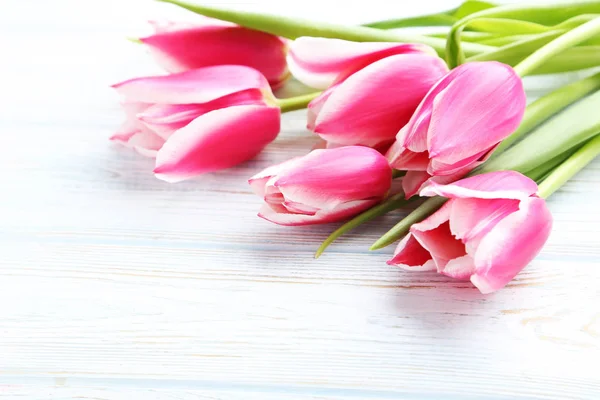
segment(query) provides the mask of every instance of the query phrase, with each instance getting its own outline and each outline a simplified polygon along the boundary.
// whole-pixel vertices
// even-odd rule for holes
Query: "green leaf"
[[[460,5],[452,15],[457,19],[461,19],[466,17],[474,13],[482,11],[486,9],[493,8],[497,6],[496,4],[489,2],[477,0],[467,0]]]
[[[482,173],[500,170],[514,170],[525,173],[548,161],[566,151],[586,141],[600,132],[600,90],[572,105],[537,127],[521,141],[498,156],[485,163],[476,173]]]
[[[488,2],[476,0],[466,0],[460,7],[453,9],[433,14],[403,18],[398,18],[363,24],[363,26],[381,29],[392,29],[412,27],[451,26],[459,20],[473,13],[497,6]]]
[[[533,129],[554,115],[575,102],[593,92],[600,90],[600,72],[589,77],[561,87],[546,95],[541,97],[527,106],[523,119],[518,129],[498,146],[491,158],[495,158]]]
[[[539,187],[539,193],[540,197],[547,198],[566,183],[570,179],[593,160],[600,154],[600,135],[597,135],[575,152],[565,161],[556,167],[543,181]]]

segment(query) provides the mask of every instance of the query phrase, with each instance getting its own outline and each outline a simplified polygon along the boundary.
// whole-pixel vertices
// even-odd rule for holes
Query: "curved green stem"
[[[280,108],[282,113],[306,108],[310,102],[321,94],[321,92],[315,92],[309,94],[288,98],[280,99],[276,99],[276,103]]]
[[[588,164],[596,157],[600,154],[600,135],[597,135],[572,155],[549,174],[539,186],[539,195],[543,198],[547,198],[551,195]]]
[[[448,199],[437,196],[429,199],[403,219],[373,244],[370,248],[370,250],[378,250],[391,244],[401,237],[407,234],[410,228],[413,224],[421,221],[439,209]]]
[[[522,77],[536,70],[538,67],[557,54],[600,33],[600,18],[595,18],[574,29],[565,33],[544,46],[531,55],[514,67],[515,72]]]
[[[191,11],[205,16],[235,23],[253,29],[292,39],[304,36],[331,38],[336,38],[359,42],[372,41],[420,43],[428,45],[435,49],[441,56],[445,53],[445,40],[431,37],[401,32],[396,32],[360,26],[351,26],[306,20],[296,18],[249,12],[231,10],[223,8],[200,5],[181,0],[157,0],[164,2],[174,4]],[[470,55],[490,50],[494,47],[468,43],[464,47],[464,51]]]
[[[362,26],[379,29],[392,29],[412,27],[452,26],[457,20],[456,18],[449,14],[444,12],[434,14],[412,17],[406,18],[385,20],[364,24]]]
[[[404,193],[399,193],[389,198],[383,202],[371,208],[356,216],[344,224],[332,233],[328,237],[321,245],[318,249],[314,257],[317,258],[325,251],[327,247],[340,237],[346,233],[362,224],[382,215],[399,208],[414,200],[406,200],[404,197]]]
[[[591,14],[600,13],[600,1],[596,0],[575,0],[568,3],[543,4],[525,5],[509,5],[492,8],[470,14],[453,25],[449,34],[446,46],[446,57],[449,67],[453,68],[463,63],[465,59],[465,52],[460,40],[460,36],[463,30],[473,21],[481,18],[504,19],[510,19],[536,23],[544,25],[554,25],[582,14]]]

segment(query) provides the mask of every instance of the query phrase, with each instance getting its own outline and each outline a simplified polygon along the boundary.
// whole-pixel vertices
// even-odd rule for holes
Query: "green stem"
[[[304,36],[335,38],[361,42],[370,41],[420,43],[428,45],[435,49],[440,55],[444,55],[446,40],[401,32],[395,32],[360,26],[351,26],[326,23],[281,16],[231,10],[217,7],[212,7],[195,4],[180,0],[157,0],[164,2],[174,4],[191,11],[205,16],[235,23],[253,29],[292,39]],[[464,48],[465,53],[472,55],[493,49],[493,47],[469,43],[465,43]]]
[[[600,1],[596,0],[571,0],[573,1],[550,4],[518,5],[506,5],[488,9],[470,14],[453,25],[449,33],[446,45],[446,57],[449,67],[453,68],[463,63],[465,59],[465,52],[460,40],[460,36],[463,30],[473,21],[481,18],[510,19],[532,22],[544,25],[554,25],[582,14],[589,14],[600,13]]]
[[[432,214],[442,206],[448,199],[437,196],[430,198],[398,223],[391,229],[374,243],[370,248],[370,250],[378,250],[391,244],[401,237],[407,234],[410,228],[413,224],[421,221]]]
[[[520,139],[538,125],[566,107],[600,88],[600,72],[589,77],[564,86],[546,95],[541,97],[527,106],[524,117],[519,127],[513,134],[503,141],[495,151],[492,158],[494,158]]]
[[[600,134],[592,139],[577,151],[553,171],[547,177],[539,186],[539,196],[546,199],[562,186],[577,173],[588,164],[597,156],[600,154]]]
[[[529,74],[537,69],[537,68],[555,55],[584,41],[600,33],[600,18],[595,18],[565,33],[544,46],[531,55],[514,67],[515,72],[522,77]]]
[[[321,92],[315,92],[309,94],[293,97],[281,99],[276,99],[276,103],[280,108],[282,113],[306,108],[310,102],[321,94]]]
[[[421,27],[444,26],[451,26],[458,20],[447,12],[433,14],[413,17],[398,19],[393,19],[380,21],[364,24],[362,26],[379,29],[392,29],[412,27]]]
[[[320,257],[327,247],[340,237],[360,225],[389,212],[397,209],[407,204],[413,200],[406,200],[404,197],[404,193],[399,193],[393,196],[392,196],[383,202],[371,208],[356,216],[344,224],[332,233],[328,237],[321,245],[318,249],[315,255],[315,258]]]

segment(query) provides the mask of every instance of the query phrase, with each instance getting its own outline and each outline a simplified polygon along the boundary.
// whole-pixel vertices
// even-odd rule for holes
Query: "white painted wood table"
[[[107,85],[125,78],[158,71],[143,50],[122,38],[138,33],[145,19],[171,7],[143,1],[0,1],[0,131],[2,135],[0,188],[0,398],[65,399],[502,399],[600,399],[600,163],[594,163],[549,201],[556,220],[550,241],[540,256],[503,291],[484,297],[469,285],[432,274],[409,274],[384,264],[393,249],[368,254],[367,247],[402,215],[401,211],[377,220],[336,243],[317,261],[312,252],[334,227],[281,228],[256,218],[259,199],[250,193],[245,179],[266,166],[306,152],[316,141],[305,129],[303,111],[285,116],[282,135],[260,157],[237,168],[178,184],[166,184],[151,176],[152,161],[106,141],[122,119],[117,97]],[[341,10],[333,0],[317,2],[227,2],[229,6],[353,23],[446,8],[456,2],[424,1],[390,10],[385,1],[346,2]],[[527,83],[533,96],[570,78],[560,77]]]

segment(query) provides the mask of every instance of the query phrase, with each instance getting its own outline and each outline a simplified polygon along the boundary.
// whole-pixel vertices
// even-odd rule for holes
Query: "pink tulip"
[[[453,278],[469,280],[483,293],[489,293],[500,289],[513,279],[539,252],[548,238],[552,227],[552,217],[544,200],[536,196],[537,186],[534,181],[514,171],[501,171],[470,177],[445,186],[433,182],[420,193],[427,196],[440,195],[450,199],[435,213],[423,221],[412,226],[409,233],[399,244],[392,259],[388,263],[408,270],[419,271],[433,270]]]
[[[214,66],[168,75],[132,79],[112,86],[124,97],[123,107],[127,117],[125,123],[111,139],[136,150],[145,156],[156,157],[155,175],[160,179],[171,182],[179,181],[203,173],[228,168],[254,157],[269,143],[275,139],[280,129],[280,109],[273,105],[273,97],[266,79],[256,70],[243,66]]]
[[[407,197],[414,195],[430,182],[449,183],[461,177],[486,160],[497,145],[517,128],[521,121],[525,110],[526,98],[521,79],[510,66],[496,62],[475,62],[462,65],[452,70],[429,91],[406,126],[400,130],[392,147],[388,150],[387,157],[393,168],[408,171],[403,181],[403,186]]]
[[[338,221],[352,216],[378,203],[385,197],[391,186],[391,169],[382,155],[373,149],[359,146],[350,146],[323,150],[314,150],[308,154],[268,168],[251,178],[249,182],[255,193],[264,198],[265,203],[259,213],[260,217],[280,225],[300,225],[317,224]]]
[[[310,103],[308,114],[308,128],[330,143],[345,145],[362,145],[376,148],[389,147],[399,130],[407,123],[424,96],[435,83],[448,72],[446,65],[430,47],[422,45],[393,43],[358,43],[335,39],[313,38],[299,38],[291,44],[288,59],[290,69],[296,78],[309,85],[320,88],[331,87]]]
[[[153,23],[157,33],[140,39],[148,48],[159,64],[169,72],[175,73],[209,66],[224,65],[243,65],[257,69],[264,75],[273,87],[279,87],[289,76],[286,63],[287,44],[285,40],[273,35],[239,26],[231,23],[207,18],[201,18],[195,23]]]

